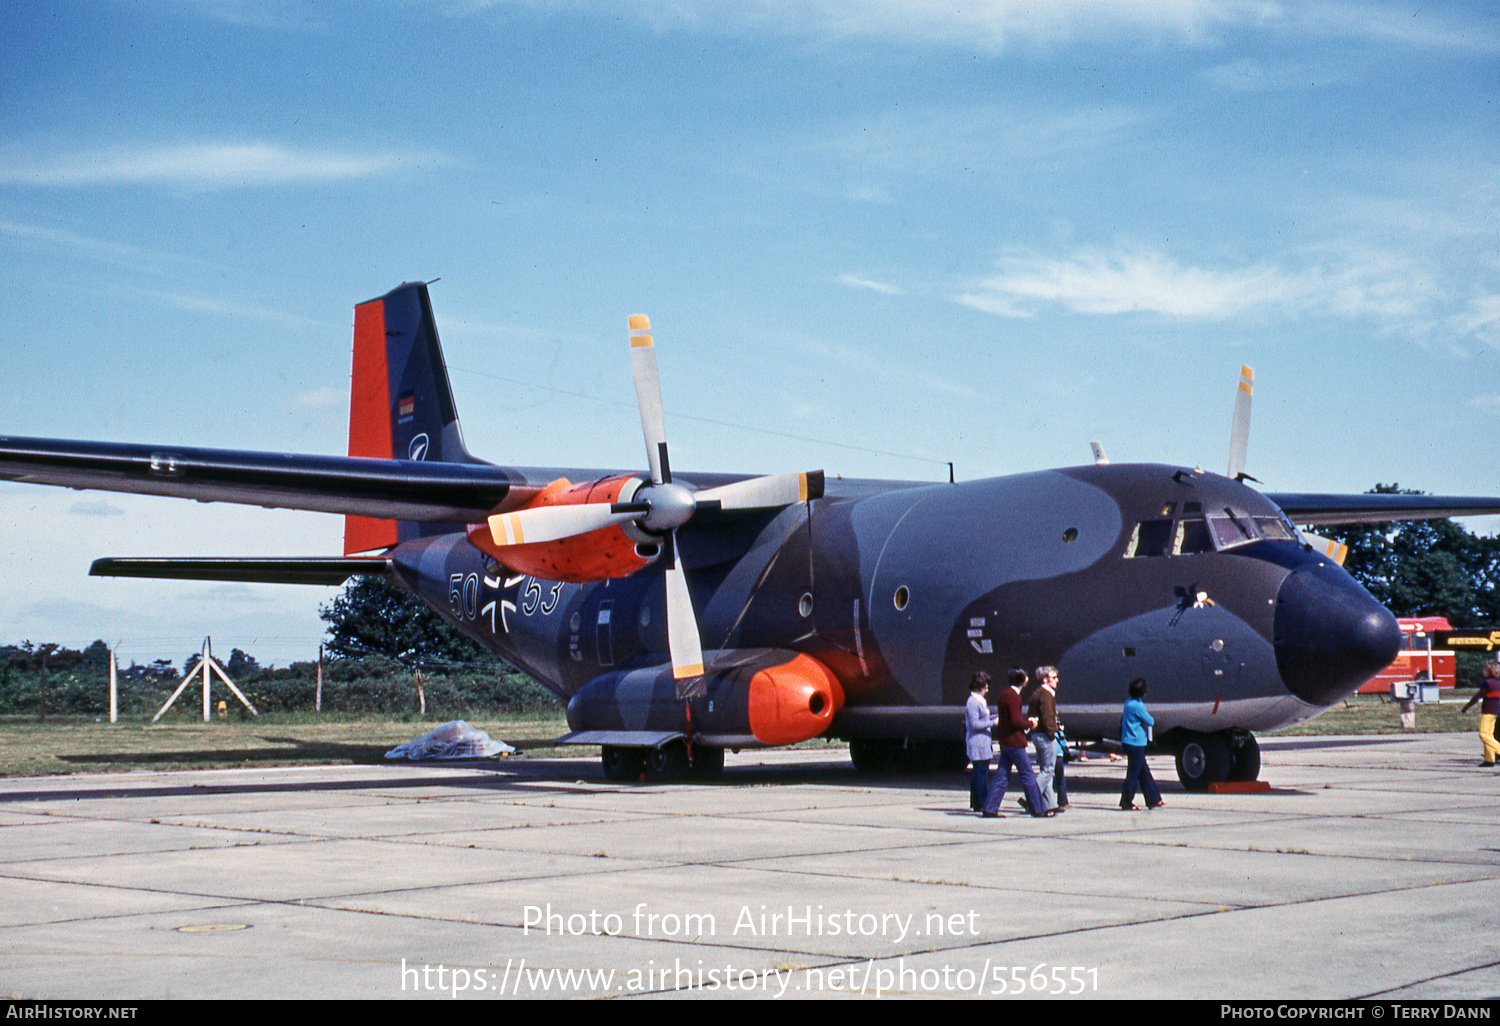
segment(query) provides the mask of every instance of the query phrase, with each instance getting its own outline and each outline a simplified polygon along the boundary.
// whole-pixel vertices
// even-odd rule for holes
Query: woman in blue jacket
[[[1125,811],[1138,810],[1134,802],[1138,784],[1149,808],[1154,809],[1164,805],[1145,758],[1145,746],[1150,743],[1149,729],[1155,724],[1143,701],[1148,686],[1144,678],[1137,678],[1129,684],[1130,697],[1124,705],[1121,724],[1120,741],[1127,754],[1128,766],[1121,797],[1120,808]]]

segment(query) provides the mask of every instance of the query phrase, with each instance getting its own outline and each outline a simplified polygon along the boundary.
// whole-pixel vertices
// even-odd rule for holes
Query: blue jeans
[[[982,809],[987,793],[989,782],[989,758],[974,759],[970,782],[971,792],[971,810],[978,811]]]
[[[1043,803],[1043,809],[1054,809],[1058,807],[1059,801],[1055,788],[1055,777],[1057,762],[1057,747],[1055,741],[1048,738],[1045,733],[1038,731],[1030,736],[1035,747],[1037,759],[1035,770]]]
[[[987,814],[997,813],[1003,801],[1009,784],[1010,772],[1013,767],[1021,779],[1023,789],[1034,816],[1042,814],[1045,809],[1027,751],[1024,747],[1014,748],[1001,745],[998,761],[998,767],[990,782],[983,810]]]
[[[1122,791],[1120,806],[1125,809],[1133,804],[1138,785],[1149,807],[1161,804],[1162,800],[1145,758],[1145,746],[1123,745],[1128,759],[1127,773]]]

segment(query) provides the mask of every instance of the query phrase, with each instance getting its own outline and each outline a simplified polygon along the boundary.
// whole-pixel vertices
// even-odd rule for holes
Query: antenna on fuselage
[[[1090,443],[1094,459],[1095,465],[1108,465],[1109,461],[1101,442],[1097,441],[1093,441]]]

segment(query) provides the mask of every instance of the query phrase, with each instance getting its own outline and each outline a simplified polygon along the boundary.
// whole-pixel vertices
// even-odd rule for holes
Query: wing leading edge
[[[1464,497],[1376,493],[1356,494],[1292,493],[1265,493],[1266,497],[1280,508],[1297,524],[1315,526],[1389,522],[1500,514],[1500,497]]]

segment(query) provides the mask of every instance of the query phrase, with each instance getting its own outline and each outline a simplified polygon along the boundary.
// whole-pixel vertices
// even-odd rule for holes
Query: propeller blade
[[[1229,459],[1227,477],[1238,480],[1245,470],[1254,375],[1253,369],[1246,365],[1242,365],[1234,407],[1231,434]]]
[[[544,506],[493,515],[488,519],[491,535],[497,545],[506,546],[556,541],[636,519],[649,510],[649,505],[642,503],[592,503]]]
[[[719,507],[726,510],[768,508],[779,507],[822,497],[824,487],[824,475],[821,470],[807,473],[793,473],[764,476],[700,491],[693,494],[700,508],[709,503],[718,503]]]
[[[649,318],[645,315],[630,315],[629,322],[632,369],[651,479],[654,484],[671,483],[670,468],[666,456],[666,444],[660,382]]]
[[[684,572],[681,567],[676,542],[676,532],[672,531],[670,558],[665,574],[666,614],[669,651],[673,668],[674,679],[680,680],[703,675],[704,670],[699,633]]]

